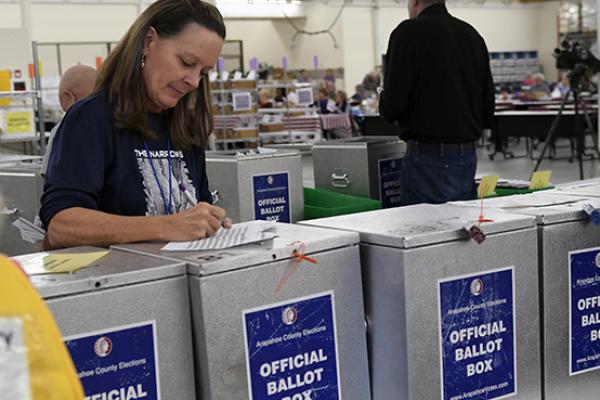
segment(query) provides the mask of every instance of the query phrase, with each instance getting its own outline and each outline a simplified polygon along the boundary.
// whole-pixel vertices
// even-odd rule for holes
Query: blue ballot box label
[[[139,324],[117,327],[106,330],[65,338],[65,343],[69,351],[85,392],[85,400],[107,400],[111,399],[128,400],[138,399],[151,400],[160,400],[160,394],[156,334],[156,321],[147,321]]]
[[[517,394],[516,363],[516,346],[514,288],[514,266],[502,269],[446,279],[438,280],[440,323],[440,358],[442,395],[442,400],[487,400],[503,398]]]
[[[253,176],[253,189],[254,203],[255,219],[291,223],[291,217],[288,172],[280,172]]]
[[[399,158],[390,158],[388,159],[380,159],[378,165],[380,190],[380,200],[382,204],[382,208],[387,208],[399,206],[401,199],[401,180],[402,160]]]
[[[339,369],[335,317],[334,293],[330,291],[244,311],[243,315],[249,395],[249,400],[341,400],[341,393],[339,385]]]
[[[569,252],[569,286],[570,340],[569,345],[570,375],[579,374],[600,368],[600,248],[595,248]]]

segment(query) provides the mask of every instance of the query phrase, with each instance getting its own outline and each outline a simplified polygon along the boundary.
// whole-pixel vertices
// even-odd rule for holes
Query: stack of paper
[[[249,222],[236,224],[230,229],[221,228],[217,233],[208,238],[194,241],[182,242],[170,242],[161,249],[164,251],[189,251],[206,250],[223,249],[241,245],[269,240],[275,238],[275,232],[268,232],[275,227],[275,222],[259,221],[251,221]]]
[[[41,222],[36,221],[37,224],[27,220],[27,219],[20,217],[14,221],[12,225],[19,229],[22,239],[27,242],[34,244],[38,242],[43,241],[46,231],[41,227]]]

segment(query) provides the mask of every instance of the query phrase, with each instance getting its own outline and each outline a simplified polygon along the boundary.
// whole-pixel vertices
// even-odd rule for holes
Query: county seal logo
[[[96,340],[95,344],[94,345],[94,351],[97,356],[103,358],[107,357],[111,353],[113,348],[113,343],[108,337],[104,336]]]
[[[600,253],[599,251],[596,255],[595,259],[595,263],[597,268],[600,268]]]
[[[282,322],[286,325],[292,325],[296,322],[298,317],[298,313],[295,307],[291,306],[285,308],[282,313]]]
[[[273,176],[268,176],[267,181],[269,185],[272,185],[274,183],[274,179]]]
[[[477,296],[481,295],[484,289],[484,285],[483,281],[479,278],[473,279],[470,285],[470,290],[472,295]]]

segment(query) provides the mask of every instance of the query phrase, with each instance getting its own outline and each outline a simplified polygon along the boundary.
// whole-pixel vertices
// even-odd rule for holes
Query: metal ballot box
[[[302,164],[300,153],[294,152],[275,151],[268,154],[241,154],[234,151],[206,152],[206,166],[210,189],[213,194],[213,203],[225,209],[233,222],[238,222],[254,220],[272,220],[280,222],[295,222],[303,219],[303,207]]]
[[[486,200],[486,208],[510,209],[512,213],[534,216],[538,224],[539,266],[542,295],[542,369],[544,398],[550,400],[577,399],[590,399],[598,397],[600,377],[600,280],[600,226],[594,225],[583,209],[585,202],[600,209],[600,198],[560,195],[548,191],[533,194],[498,198]],[[459,204],[479,207],[478,202],[464,202]]]
[[[194,368],[188,284],[185,263],[111,250],[108,254],[88,267],[71,274],[31,275],[31,280],[49,307],[60,329],[75,365],[88,399],[172,399],[195,400]],[[93,247],[79,247],[48,253],[39,253],[15,258],[31,273],[42,268],[44,255],[87,253],[107,250]]]
[[[33,222],[39,211],[41,197],[43,190],[43,179],[41,175],[41,162],[37,161],[29,162],[23,162],[16,156],[17,161],[13,158],[4,158],[4,162],[0,162],[0,252],[12,256],[38,251],[34,244],[24,241],[21,237],[18,229],[11,224],[21,216]]]
[[[319,142],[313,146],[315,188],[381,200],[383,208],[398,206],[400,201],[402,160],[406,151],[406,143],[397,138],[386,136],[381,137],[371,136],[367,137],[357,137]]]
[[[374,400],[471,399],[494,399],[507,397],[530,400],[541,398],[540,369],[538,276],[537,271],[537,241],[534,218],[497,212],[485,214],[492,221],[481,224],[479,238],[483,232],[487,236],[481,245],[471,240],[464,226],[479,218],[479,210],[449,205],[417,205],[303,222],[304,224],[359,232],[361,237],[361,256],[365,289],[365,310],[367,315],[372,395]]]
[[[305,143],[300,143],[267,144],[262,148],[273,149],[280,151],[296,151],[300,153],[302,162],[303,187],[314,188],[314,173],[312,149],[314,143]]]
[[[594,178],[596,179],[591,179],[573,182],[565,183],[557,185],[555,189],[551,192],[555,192],[558,194],[570,194],[588,196],[596,197],[600,197],[600,178]]]
[[[129,251],[166,257],[188,263],[192,303],[198,384],[204,400],[264,400],[329,399],[370,400],[364,313],[358,242],[358,234],[306,227],[292,224],[276,224],[276,238],[260,244],[251,244],[220,250],[188,252],[161,252],[162,244],[152,243],[117,246]],[[294,249],[304,253],[315,260],[317,264],[306,261],[299,262],[293,257]]]

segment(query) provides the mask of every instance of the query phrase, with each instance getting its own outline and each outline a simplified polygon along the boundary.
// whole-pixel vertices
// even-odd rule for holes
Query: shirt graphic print
[[[146,215],[148,216],[168,214],[169,204],[171,204],[171,213],[174,214],[195,206],[188,198],[185,193],[187,189],[192,199],[196,199],[196,190],[189,176],[189,172],[186,164],[184,160],[183,152],[179,151],[171,150],[170,155],[171,162],[169,163],[169,150],[150,150],[149,152],[144,149],[140,150],[134,150],[140,173],[142,177],[144,191],[146,202]],[[171,202],[169,199],[171,192]],[[169,176],[171,180],[169,183]]]

